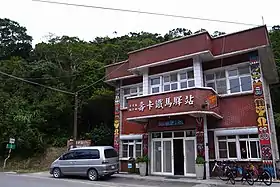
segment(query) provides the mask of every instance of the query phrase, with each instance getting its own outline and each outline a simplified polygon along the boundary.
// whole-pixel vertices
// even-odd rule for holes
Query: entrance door
[[[152,141],[152,151],[153,149],[152,156],[152,166],[153,164],[152,172],[156,174],[171,174],[173,173],[172,154],[172,140],[158,140],[160,141],[155,140],[157,141]]]
[[[193,138],[189,138],[191,139],[185,139],[185,144],[184,148],[185,156],[185,175],[188,176],[195,176],[195,162],[196,156],[195,139]]]
[[[173,140],[174,150],[173,148],[174,152],[174,175],[184,175],[184,150],[183,139],[175,139]]]

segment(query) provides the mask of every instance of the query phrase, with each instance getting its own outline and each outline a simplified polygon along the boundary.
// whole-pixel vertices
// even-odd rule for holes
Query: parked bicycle
[[[250,165],[248,163],[245,167],[243,166],[238,166],[233,160],[234,166],[232,167],[232,171],[235,179],[235,181],[237,177],[241,176],[241,180],[240,180],[243,184],[245,181],[250,185],[254,185],[254,181],[253,174],[252,175],[253,170],[250,169]]]
[[[212,170],[212,173],[216,173],[219,178],[224,181],[229,181],[232,183],[230,184],[235,184],[235,180],[234,175],[231,169],[230,165],[230,161],[219,161],[215,160],[215,162],[214,166]]]
[[[255,182],[261,182],[262,184],[262,181],[265,185],[270,186],[272,183],[272,177],[270,173],[270,172],[265,169],[264,168],[262,164],[258,165],[258,167],[256,167],[251,163],[250,162],[250,167],[253,172],[252,173],[253,177]]]

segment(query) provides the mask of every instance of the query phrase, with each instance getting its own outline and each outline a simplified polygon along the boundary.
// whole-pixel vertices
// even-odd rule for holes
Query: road
[[[12,174],[0,173],[0,187],[78,187],[76,186],[83,187],[171,187],[169,186],[176,187],[194,187],[192,186],[201,187],[207,187],[210,185],[196,185],[191,183],[185,184],[187,183],[166,182],[150,181],[133,179],[114,177],[95,182],[89,181],[86,179],[75,179],[71,178],[55,179],[49,176],[32,175],[22,174]]]
[[[45,175],[27,174],[9,174],[0,172],[0,187],[78,187],[76,186],[83,187],[171,187],[169,186],[176,187],[220,187],[231,186],[233,185],[219,184],[221,185],[199,184],[189,183],[171,182],[163,181],[165,182],[158,181],[154,181],[135,179],[126,178],[118,177],[113,177],[109,179],[104,179],[100,181],[90,181],[86,179],[76,178],[70,178],[54,179],[49,175],[43,174]],[[279,187],[279,184],[273,184],[272,187]],[[235,187],[242,186],[237,184]],[[249,186],[247,185],[241,185],[244,186]]]

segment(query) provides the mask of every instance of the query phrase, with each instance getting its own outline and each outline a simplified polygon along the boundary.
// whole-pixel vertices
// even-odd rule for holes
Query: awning
[[[141,140],[143,135],[141,134],[131,134],[127,135],[120,135],[120,140]]]
[[[253,127],[251,128],[246,128],[234,129],[230,129],[216,130],[215,133],[216,136],[223,136],[238,135],[256,134],[258,134],[258,129],[257,127]]]

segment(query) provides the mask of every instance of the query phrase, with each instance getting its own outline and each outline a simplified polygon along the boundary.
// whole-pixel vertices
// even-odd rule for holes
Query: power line
[[[169,17],[178,18],[190,19],[203,21],[216,22],[231,24],[243,25],[252,26],[259,26],[261,25],[255,24],[247,23],[231,21],[215,19],[211,19],[198,17],[185,16],[179,15],[170,14],[153,12],[142,11],[126,9],[114,8],[100,6],[88,5],[80,4],[66,3],[53,1],[43,0],[31,0],[33,1],[52,4],[57,4],[62,5],[79,7],[90,8],[106,10],[116,11],[133,13],[144,14],[152,15]],[[266,26],[269,27],[273,27],[271,26]]]
[[[126,64],[124,63],[117,68],[112,71],[100,79],[85,87],[80,89],[81,90],[79,90],[74,93],[78,93],[81,92],[86,89],[96,84],[101,81],[102,81],[112,74],[113,73],[118,70],[124,65]]]
[[[27,83],[39,86],[52,90],[60,92],[67,94],[74,95],[74,93],[59,89],[48,86],[34,82],[18,77],[14,76],[15,75],[8,74],[4,72],[0,71],[0,74],[16,79]]]

